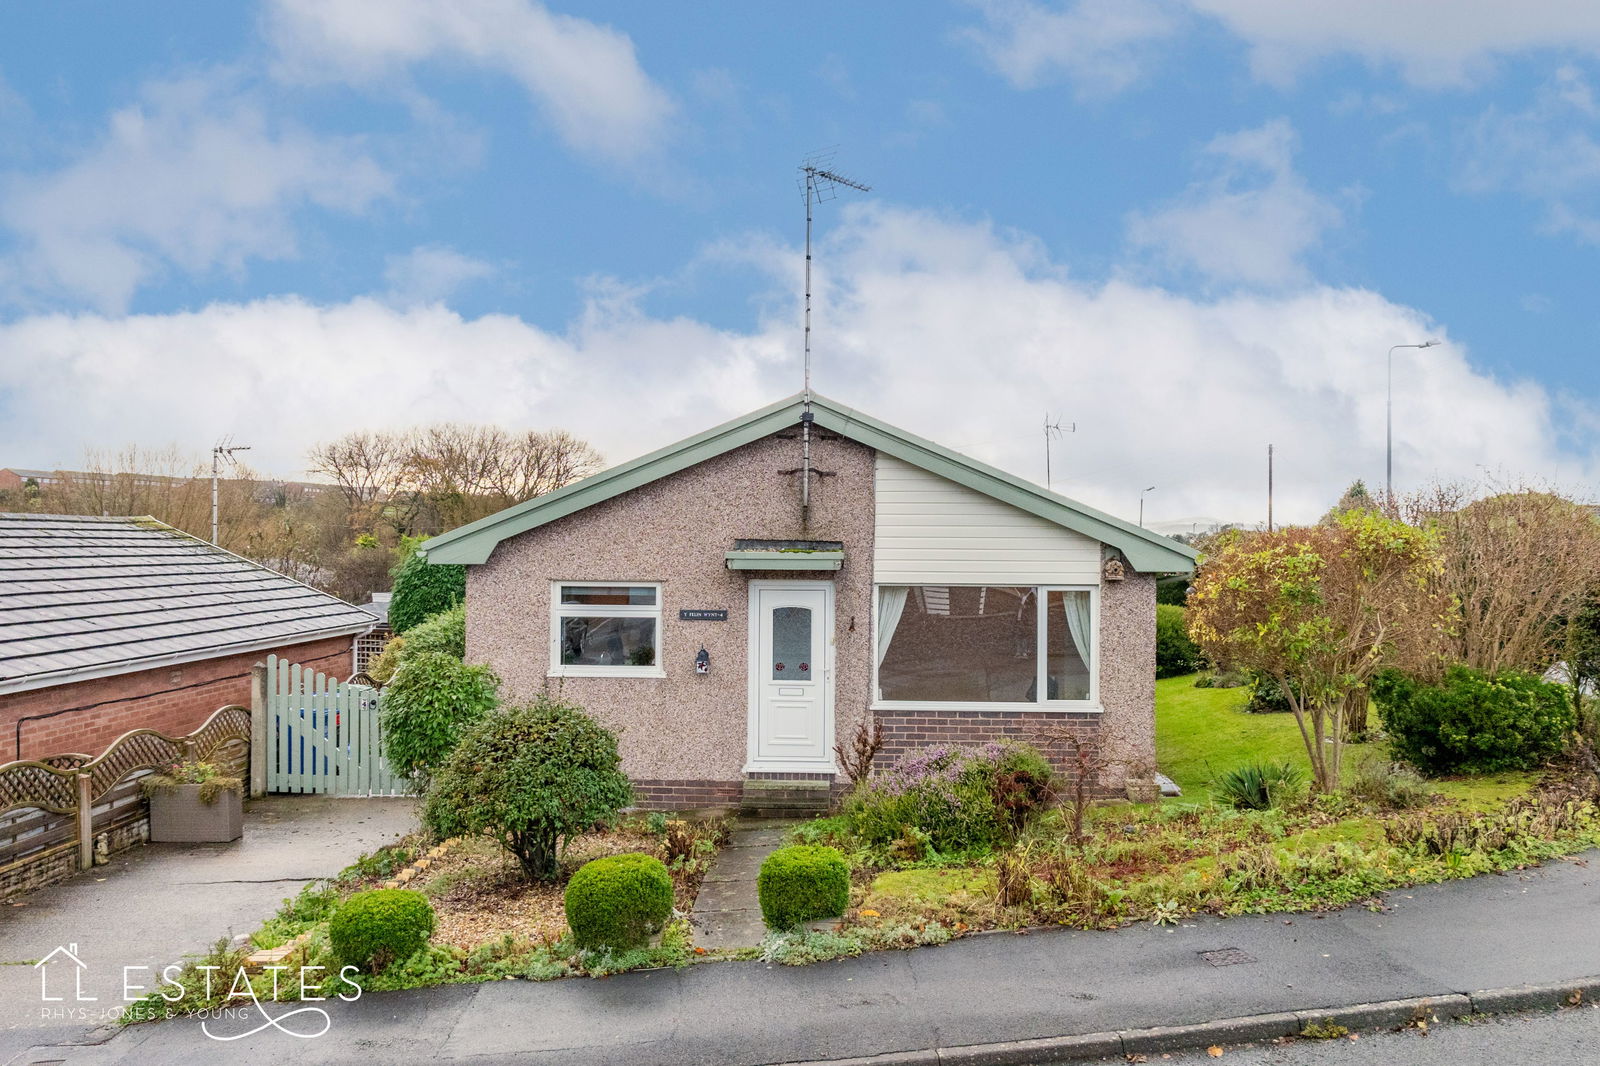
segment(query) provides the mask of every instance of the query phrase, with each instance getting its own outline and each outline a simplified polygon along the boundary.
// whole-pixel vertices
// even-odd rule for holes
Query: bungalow
[[[374,627],[375,619],[365,611],[150,518],[0,513],[0,762],[69,753],[95,755],[128,730],[150,727],[176,737],[197,728],[222,705],[249,703],[251,667],[269,653],[331,673],[346,674],[351,668],[353,638]]]
[[[1157,575],[1192,572],[1195,554],[1186,547],[812,394],[789,399],[436,538],[423,545],[430,564],[467,564],[468,658],[491,665],[513,698],[550,690],[574,699],[619,734],[623,761],[643,805],[670,809],[737,804],[764,790],[813,791],[823,801],[840,775],[834,751],[875,718],[884,731],[883,760],[933,742],[971,743],[1069,733],[1099,752],[1101,791],[1148,786],[1154,775],[1154,606]]]

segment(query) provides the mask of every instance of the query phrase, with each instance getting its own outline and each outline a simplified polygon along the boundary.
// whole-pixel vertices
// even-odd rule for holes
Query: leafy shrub
[[[391,681],[404,657],[406,638],[399,635],[393,635],[384,644],[379,654],[368,663],[366,670],[368,676],[381,685],[386,685]]]
[[[384,646],[379,656],[368,665],[367,673],[381,684],[389,683],[402,664],[413,656],[423,653],[437,653],[447,655],[458,660],[464,660],[466,652],[466,612],[463,604],[433,615],[414,626],[403,635],[395,635]]]
[[[1049,802],[1053,771],[1039,751],[1023,743],[992,743],[976,749],[937,745],[909,753],[886,770],[873,772],[847,799],[844,812],[853,832],[866,843],[886,848],[905,835],[908,827],[925,835],[926,843],[940,852],[988,850],[1013,838]]]
[[[1221,776],[1213,786],[1221,799],[1239,810],[1266,810],[1278,807],[1285,801],[1295,797],[1305,785],[1305,771],[1290,763],[1272,763],[1259,761],[1245,764]]]
[[[542,695],[531,704],[506,706],[472,724],[430,783],[423,810],[424,823],[437,835],[480,834],[494,839],[510,852],[531,880],[553,880],[558,873],[557,854],[571,838],[612,817],[632,800],[631,784],[621,770],[616,738],[573,703]]]
[[[388,613],[389,623],[396,633],[404,633],[436,614],[451,609],[465,600],[466,576],[464,566],[452,564],[429,565],[424,556],[414,549],[393,572],[394,581]]]
[[[1371,686],[1396,756],[1428,775],[1459,773],[1489,773],[1532,768],[1559,752],[1577,722],[1566,691],[1561,685],[1546,682],[1531,674],[1507,672],[1492,676],[1462,665],[1452,666],[1438,684],[1424,683],[1393,670],[1380,674]]]
[[[1203,666],[1204,660],[1200,650],[1188,634],[1185,609],[1181,606],[1162,603],[1156,606],[1156,678],[1165,678],[1195,672]]]
[[[464,730],[495,707],[500,680],[488,667],[468,664],[439,652],[427,652],[407,657],[383,693],[380,716],[384,753],[394,770],[425,787],[429,777],[455,747]]]
[[[1250,695],[1245,708],[1248,713],[1292,713],[1292,707],[1279,681],[1265,674],[1255,673],[1249,676]]]
[[[369,973],[381,971],[395,962],[406,959],[422,948],[435,929],[434,909],[422,893],[405,889],[375,889],[352,894],[334,913],[328,924],[329,943],[335,956],[342,964],[356,966]]]
[[[808,921],[841,915],[849,903],[849,869],[841,853],[830,846],[796,845],[777,849],[762,863],[757,881],[759,903],[767,925],[774,930],[789,930]]]
[[[1369,759],[1361,764],[1348,790],[1357,798],[1381,810],[1408,810],[1426,806],[1432,801],[1434,794],[1425,781],[1408,766],[1381,759]]]
[[[568,924],[579,947],[596,950],[626,951],[644,947],[652,935],[664,926],[673,910],[673,883],[664,863],[652,856],[638,853],[604,857],[587,863],[574,874],[566,888],[564,900]]]

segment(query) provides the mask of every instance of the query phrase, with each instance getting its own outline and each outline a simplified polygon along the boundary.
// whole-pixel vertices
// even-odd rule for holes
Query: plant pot
[[[152,792],[149,796],[150,841],[155,842],[229,842],[242,837],[242,789],[226,789],[219,792],[210,803],[203,802],[200,796],[202,786],[198,784],[183,784]]]

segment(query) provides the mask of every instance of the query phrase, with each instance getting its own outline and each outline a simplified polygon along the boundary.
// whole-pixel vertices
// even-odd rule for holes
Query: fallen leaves
[[[1206,1050],[1209,1057],[1218,1058],[1222,1057],[1224,1053],[1223,1048],[1217,1045],[1210,1045]]]

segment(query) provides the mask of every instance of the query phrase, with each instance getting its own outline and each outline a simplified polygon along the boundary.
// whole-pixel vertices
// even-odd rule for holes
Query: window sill
[[[658,667],[564,667],[548,671],[547,678],[644,678],[663,679],[667,676],[665,671]]]
[[[915,711],[938,712],[1039,712],[1051,714],[1103,714],[1103,708],[1100,704],[1087,701],[1079,702],[1057,701],[1046,703],[956,702],[915,701],[875,701],[868,707],[872,712]]]

